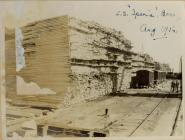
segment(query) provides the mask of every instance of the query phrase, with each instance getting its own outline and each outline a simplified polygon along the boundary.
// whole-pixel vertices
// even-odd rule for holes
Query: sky
[[[18,26],[22,26],[34,21],[58,16],[67,15],[65,14],[84,20],[96,21],[102,25],[113,28],[117,30],[122,31],[124,36],[131,41],[133,47],[133,51],[138,52],[147,53],[153,57],[157,61],[164,63],[168,63],[175,71],[179,71],[179,65],[180,57],[185,54],[184,51],[185,42],[184,39],[184,20],[185,8],[183,2],[145,2],[137,1],[139,2],[119,1],[106,1],[88,1],[90,2],[80,1],[77,2],[73,1],[31,1],[27,2],[21,1],[14,2],[9,0],[6,4],[5,26],[9,28],[14,28]]]

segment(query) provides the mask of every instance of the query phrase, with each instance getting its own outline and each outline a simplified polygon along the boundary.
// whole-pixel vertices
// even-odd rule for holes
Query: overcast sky
[[[183,29],[184,23],[184,13],[185,15],[184,4],[180,2],[127,2],[120,1],[114,2],[97,2],[99,1],[93,2],[75,2],[49,1],[41,2],[43,1],[36,2],[32,1],[28,2],[24,2],[20,1],[16,2],[12,2],[8,1],[6,9],[6,26],[9,27],[21,26],[27,23],[38,20],[57,16],[66,15],[70,15],[85,20],[92,20],[97,22],[105,26],[113,28],[122,31],[127,39],[131,40],[133,46],[134,46],[133,50],[139,52],[145,52],[149,54],[156,60],[163,63],[169,63],[172,68],[176,71],[179,71],[179,63],[180,57],[184,54],[184,47],[185,41]]]

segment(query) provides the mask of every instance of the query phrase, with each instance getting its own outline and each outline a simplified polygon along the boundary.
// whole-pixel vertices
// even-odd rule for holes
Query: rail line
[[[130,134],[129,136],[132,136],[142,124],[146,121],[148,117],[150,117],[151,114],[158,108],[161,103],[169,97],[170,97],[170,93],[168,94],[166,94],[166,96],[162,98],[159,102],[151,111],[142,121]],[[178,116],[180,109],[180,105],[182,101],[181,101],[179,105],[178,104],[178,109],[177,113],[173,126],[172,131],[170,137],[174,132],[173,133],[175,126]],[[153,97],[157,96],[157,94],[154,96]]]
[[[178,106],[177,115],[176,115],[174,123],[172,129],[170,136],[172,136],[173,135],[175,131],[175,127],[177,122],[177,120],[179,116],[180,109],[182,104],[182,99]]]

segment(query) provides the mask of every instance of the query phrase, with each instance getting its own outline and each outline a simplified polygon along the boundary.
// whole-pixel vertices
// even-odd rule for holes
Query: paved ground
[[[177,98],[165,98],[141,97],[108,97],[103,99],[90,102],[85,104],[81,104],[68,108],[69,109],[59,111],[55,114],[56,116],[49,119],[46,123],[51,126],[59,127],[69,129],[97,130],[105,129],[109,131],[109,136],[170,136],[175,120],[177,113],[178,108],[181,101],[181,99]],[[108,116],[104,115],[106,107],[108,110]],[[178,134],[181,135],[181,133]]]
[[[35,118],[36,123],[40,125],[44,125],[48,126],[49,135],[56,136],[75,136],[72,134],[77,132],[72,130],[79,130],[78,136],[86,136],[85,131],[91,131],[96,132],[105,133],[109,136],[171,136],[169,135],[182,136],[182,124],[183,120],[182,115],[182,107],[179,109],[181,101],[181,98],[168,98],[167,99],[170,87],[170,82],[166,82],[158,89],[142,89],[136,92],[147,93],[147,91],[153,91],[151,97],[131,96],[105,96],[95,100],[84,103],[79,104],[63,109],[56,110],[55,112],[50,112],[47,116],[43,115],[44,110],[40,111],[33,109],[14,107],[8,106],[8,114],[15,114],[18,118],[20,114],[24,114],[24,117],[13,120],[11,115],[9,115],[10,120],[7,120],[8,131],[12,131],[19,128],[23,125],[21,123],[29,120],[29,118]],[[159,91],[163,91],[159,93],[166,95],[161,98],[156,96]],[[108,113],[109,114],[105,115],[105,109],[108,109]],[[17,123],[20,125],[11,125]],[[130,89],[131,92],[136,90]],[[32,121],[29,122],[32,124]],[[16,121],[20,119],[20,121]],[[71,132],[67,132],[70,130]],[[16,112],[13,111],[16,110]]]

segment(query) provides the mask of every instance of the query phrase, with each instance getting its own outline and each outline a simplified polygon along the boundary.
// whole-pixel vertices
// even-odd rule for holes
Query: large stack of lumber
[[[14,30],[11,30],[6,28],[5,31],[5,41],[6,39],[5,46],[6,46],[5,49],[5,72],[6,76],[5,74],[6,82],[6,92],[9,94],[6,94],[8,98],[12,98],[16,96],[16,61],[15,56],[16,58],[15,54],[16,56],[15,49],[15,34]]]
[[[78,102],[87,99],[92,99],[97,97],[115,92],[118,90],[127,88],[130,86],[131,76],[131,56],[132,54],[131,49],[132,47],[130,41],[125,38],[122,32],[109,28],[103,26],[95,22],[89,21],[83,21],[79,19],[73,17],[69,17],[69,30],[71,55],[71,62],[72,76],[73,86],[71,87],[67,97],[69,102]]]
[[[70,51],[69,47],[68,30],[68,21],[66,16],[62,16],[64,17],[61,17],[50,19],[35,22],[24,27],[22,27],[23,39],[23,46],[25,50],[25,63],[26,67],[21,70],[18,74],[22,77],[23,77],[25,81],[29,82],[30,81],[37,83],[40,87],[48,88],[52,90],[53,90],[59,94],[63,94],[66,90],[67,87],[69,83],[70,66],[69,59]]]
[[[92,99],[124,89],[129,87],[131,79],[131,58],[132,54],[131,49],[132,47],[130,41],[126,39],[122,33],[113,29],[105,27],[97,23],[88,21],[82,21],[82,20],[67,16],[62,16],[54,18],[38,21],[29,24],[21,28],[23,37],[22,46],[24,48],[25,66],[17,73],[19,77],[18,79],[22,79],[28,84],[33,83],[38,85],[41,89],[46,88],[57,94],[45,95],[32,93],[35,96],[28,96],[25,94],[16,98],[15,104],[29,104],[33,106],[45,106],[49,107],[53,106],[53,108],[57,107],[57,104],[64,104],[68,105],[79,102]]]
[[[48,92],[47,95],[31,93],[26,91],[24,95],[19,94],[12,102],[14,104],[20,104],[18,105],[27,104],[33,106],[48,107],[55,108],[62,104],[65,95],[70,81],[69,75],[71,74],[69,58],[70,53],[68,33],[68,18],[69,17],[65,16],[60,17],[38,21],[29,24],[21,28],[23,38],[22,45],[24,49],[25,65],[21,70],[16,73],[16,67],[15,46],[15,36],[11,37],[14,39],[6,39],[6,70],[8,76],[6,80],[8,91],[7,90],[8,96],[13,90],[15,94],[17,90],[18,91],[24,91],[19,89],[16,90],[15,87],[22,88],[20,87],[27,84],[30,85],[35,85],[35,87],[40,87],[40,92],[43,88],[45,91],[51,91],[51,96],[49,92]],[[16,75],[17,74],[18,78],[16,79]],[[16,85],[20,83],[22,84],[20,85]],[[57,93],[54,96],[53,93]],[[33,95],[35,96],[27,96],[29,95]],[[21,81],[18,79],[23,79]],[[23,81],[26,83],[21,83]],[[16,80],[18,80],[16,84]]]
[[[145,69],[150,70],[154,70],[154,64],[155,66],[153,58],[147,54],[139,53],[133,53],[132,58],[132,71],[135,72],[138,70]]]

